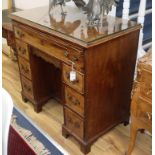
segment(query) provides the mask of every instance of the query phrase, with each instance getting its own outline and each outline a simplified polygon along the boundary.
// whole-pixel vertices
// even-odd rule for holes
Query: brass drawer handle
[[[21,53],[22,54],[24,55],[26,53],[26,49],[24,48],[19,47],[18,49]]]
[[[73,101],[74,105],[80,105],[79,99],[78,101],[77,98],[74,102]]]
[[[28,68],[23,66],[22,64],[21,67],[21,71],[22,69],[25,73],[29,73],[29,69]]]
[[[148,112],[146,112],[148,119],[151,120],[152,118],[152,113]]]
[[[69,54],[68,51],[65,51],[64,54],[65,57],[68,57]]]
[[[77,99],[68,94],[67,96],[68,98],[75,106],[80,105],[80,101]]]
[[[21,32],[17,30],[17,34],[20,38],[24,37],[24,33]]]
[[[75,56],[73,56],[72,61],[74,62],[76,62],[80,59]]]

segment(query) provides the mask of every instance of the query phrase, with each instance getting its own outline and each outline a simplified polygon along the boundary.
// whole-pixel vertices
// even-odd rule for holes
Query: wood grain
[[[72,89],[67,86],[65,86],[65,104],[70,108],[82,116],[84,116],[84,97]]]
[[[50,100],[43,108],[42,112],[38,114],[34,112],[32,104],[23,102],[21,96],[21,88],[18,68],[17,63],[14,62],[4,55],[3,56],[3,72],[2,76],[3,80],[3,86],[11,95],[13,99],[15,105],[21,110],[31,119],[43,130],[51,137],[56,141],[67,151],[72,155],[82,155],[79,144],[74,138],[70,137],[66,140],[62,135],[61,137],[62,130],[61,132],[61,127],[63,123],[63,109],[61,104],[59,104],[54,100]],[[118,126],[112,129],[112,130],[101,137],[92,145],[91,152],[87,155],[124,155],[127,150],[129,139],[129,124],[128,126],[118,125]],[[136,144],[133,151],[132,155],[150,155],[152,154],[151,145],[152,141],[151,137],[145,134],[138,133],[137,138]]]
[[[131,105],[131,132],[130,141],[128,151],[128,155],[131,155],[132,151],[134,147],[138,130],[144,130],[144,129],[152,133],[152,53],[151,51],[149,52],[141,58],[138,61],[137,68],[138,72],[138,76],[135,81],[136,81],[134,85],[133,91],[133,95]]]

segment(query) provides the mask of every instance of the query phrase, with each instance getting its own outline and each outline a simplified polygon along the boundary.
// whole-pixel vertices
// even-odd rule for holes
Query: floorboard
[[[21,94],[21,88],[17,63],[11,60],[7,56],[3,54],[2,63],[2,78],[3,86],[11,95],[13,99],[15,105],[21,110],[31,119],[43,130],[50,136],[66,150],[69,154],[74,155],[82,155],[79,144],[77,142],[74,138],[70,137],[66,140],[61,134],[61,126],[63,123],[63,114],[62,105],[61,105],[54,100],[50,100],[43,108],[42,112],[38,114],[34,112],[32,104],[29,102],[25,103],[22,101]],[[128,126],[124,126],[121,124],[116,127],[112,129],[112,130],[101,137],[93,144],[91,148],[91,152],[87,155],[124,155],[127,150],[128,146],[130,132],[129,131],[129,124]],[[138,133],[136,144],[133,153],[133,155],[151,155],[152,153],[152,137],[147,134]]]

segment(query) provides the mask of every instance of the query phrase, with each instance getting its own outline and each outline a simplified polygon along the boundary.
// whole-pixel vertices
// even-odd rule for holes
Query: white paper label
[[[74,71],[70,71],[70,81],[75,81],[76,79],[76,72]]]

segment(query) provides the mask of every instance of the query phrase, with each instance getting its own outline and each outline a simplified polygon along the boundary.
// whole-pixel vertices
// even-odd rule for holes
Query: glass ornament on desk
[[[51,10],[58,5],[60,5],[61,10],[61,14],[63,15],[67,13],[68,12],[64,11],[64,6],[65,6],[67,2],[73,1],[77,7],[81,9],[82,8],[86,5],[85,1],[83,0],[49,0],[49,15],[51,11]]]
[[[52,10],[52,8],[53,10],[55,6],[56,7],[58,5],[60,5],[61,13],[63,15],[67,14],[66,13],[63,8],[65,5],[65,0],[49,0],[49,8],[48,13],[50,14]]]
[[[111,10],[113,5],[118,5],[116,4],[120,1],[118,0],[88,0],[86,4],[86,0],[72,0],[78,8],[84,11],[84,12],[87,16],[88,21],[87,25],[90,26],[95,26],[100,24],[100,20],[102,15],[108,14]],[[72,1],[70,0],[49,0],[49,13],[50,15],[51,10],[58,5],[60,5],[61,10],[61,14],[64,15],[67,13],[64,11],[64,7],[62,6],[65,6],[66,2]]]
[[[108,14],[111,10],[113,5],[118,5],[116,4],[120,1],[118,0],[89,0],[87,4],[83,7],[83,9],[87,15],[88,19],[88,26],[92,26],[99,25],[100,23],[101,15],[103,15]]]

